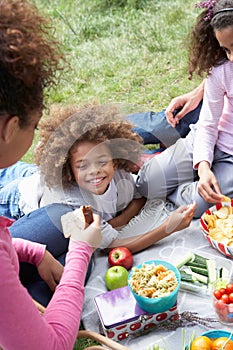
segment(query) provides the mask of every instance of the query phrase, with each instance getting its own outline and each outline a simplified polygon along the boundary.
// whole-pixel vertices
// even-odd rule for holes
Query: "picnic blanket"
[[[134,255],[134,265],[150,260],[157,259],[165,260],[174,263],[178,261],[188,252],[193,251],[200,254],[204,252],[207,257],[215,258],[219,266],[225,266],[232,269],[232,261],[213,249],[204,237],[200,229],[199,220],[193,220],[189,228],[183,230],[175,233],[167,237],[148,248]],[[82,320],[85,329],[98,332],[100,331],[100,323],[94,300],[95,296],[107,292],[104,277],[108,267],[107,254],[99,250],[94,253],[94,266],[89,280],[85,288],[85,297]],[[161,224],[167,217],[173,209],[171,205],[162,201],[154,200],[148,200],[142,212],[120,231],[121,236],[128,237],[142,234]],[[184,333],[183,327],[176,330],[156,329],[147,334],[137,337],[131,336],[121,343],[132,349],[137,350],[145,350],[150,348],[154,343],[158,343],[169,349],[182,349],[182,340]],[[200,295],[185,292],[180,290],[178,297],[178,309],[180,313],[187,311],[193,313],[190,318],[195,317],[195,312],[199,318],[215,318],[210,296]],[[196,334],[199,335],[210,328],[204,323],[197,322],[195,327]],[[189,339],[194,329],[194,328],[186,326],[185,331],[187,339]],[[212,327],[218,329],[224,328],[217,322],[213,322]],[[224,329],[229,330],[226,325]]]

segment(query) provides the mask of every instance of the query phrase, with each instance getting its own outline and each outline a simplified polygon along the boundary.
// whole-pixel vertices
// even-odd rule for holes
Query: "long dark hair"
[[[198,17],[196,23],[191,31],[189,35],[189,65],[188,69],[190,76],[190,80],[195,72],[201,77],[206,76],[210,73],[212,66],[218,66],[225,62],[227,58],[225,51],[221,48],[215,36],[215,31],[223,29],[229,26],[233,26],[233,10],[221,12],[218,13],[218,11],[226,8],[233,8],[233,0],[218,0],[212,9],[211,16],[209,16],[209,9],[204,9]]]

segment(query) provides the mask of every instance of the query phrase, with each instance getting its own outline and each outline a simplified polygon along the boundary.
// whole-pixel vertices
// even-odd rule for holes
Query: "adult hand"
[[[93,214],[93,223],[84,229],[84,224],[79,215],[80,213],[79,209],[75,210],[67,213],[62,216],[61,219],[62,226],[65,237],[70,237],[70,240],[75,241],[81,241],[85,242],[91,246],[94,250],[99,247],[100,243],[101,243],[102,237],[100,226],[100,219],[99,215]]]
[[[166,228],[166,232],[168,233],[172,233],[187,228],[190,224],[193,218],[196,208],[196,203],[194,202],[193,204],[186,206],[182,206],[177,209],[171,214],[167,220]]]
[[[48,285],[53,292],[54,292],[56,287],[60,281],[62,274],[64,269],[62,265],[59,261],[55,259],[49,251],[45,250],[45,253],[43,258],[40,264],[37,266],[39,275]]]
[[[198,186],[198,192],[203,199],[207,202],[212,203],[214,203],[222,201],[223,197],[221,193],[220,187],[216,178],[214,174],[210,169],[209,163],[204,161],[199,163],[198,170],[199,177]]]
[[[199,86],[190,92],[187,93],[179,96],[172,99],[165,112],[166,117],[168,122],[172,127],[176,127],[176,126],[179,122],[179,120],[183,118],[187,113],[195,109],[203,98],[204,90],[204,84],[205,80]],[[174,116],[174,111],[178,109],[178,113]]]

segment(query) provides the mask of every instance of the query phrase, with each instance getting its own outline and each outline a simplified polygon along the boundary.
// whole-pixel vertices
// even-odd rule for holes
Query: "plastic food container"
[[[207,253],[201,249],[195,250],[191,250],[187,248],[183,247],[175,247],[172,251],[169,258],[175,266],[180,261],[180,257],[188,255],[191,252],[195,253],[208,259],[214,259],[216,267],[216,278],[218,279],[222,277],[222,271],[228,272],[226,278],[225,276],[226,283],[232,280],[233,272],[233,265],[231,260],[227,259],[221,255],[214,255]],[[213,291],[213,286],[205,285],[206,284],[199,285],[188,283],[181,280],[180,289],[182,291],[188,292],[197,295],[204,296],[208,297],[212,295]]]
[[[154,329],[164,322],[173,322],[179,319],[177,304],[173,305],[169,310],[165,310],[164,312],[152,314],[145,311],[140,308],[132,294],[128,286],[125,286],[99,295],[95,297],[95,303],[99,317],[102,331],[107,337],[121,342],[130,336],[139,336]]]
[[[180,274],[178,270],[175,266],[168,262],[163,260],[150,260],[134,267],[139,269],[144,265],[142,264],[150,265],[154,264],[155,266],[160,265],[161,265],[170,270],[174,272],[178,283],[177,287],[171,292],[167,295],[159,297],[152,298],[141,296],[136,293],[132,290],[130,281],[133,273],[133,268],[131,271],[128,278],[128,284],[132,294],[134,297],[136,301],[141,308],[142,309],[148,312],[153,313],[163,312],[166,310],[170,309],[177,301],[178,292],[180,287]]]

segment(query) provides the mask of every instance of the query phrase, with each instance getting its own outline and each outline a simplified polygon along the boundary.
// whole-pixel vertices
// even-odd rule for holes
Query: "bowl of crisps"
[[[233,202],[230,198],[227,202],[218,203],[214,206],[211,207],[201,216],[200,221],[201,229],[204,236],[208,241],[210,245],[224,255],[230,258],[233,258]]]
[[[128,285],[133,295],[141,309],[150,313],[160,313],[168,310],[176,304],[181,279],[179,270],[172,264],[162,260],[150,260],[132,268],[128,278]]]

